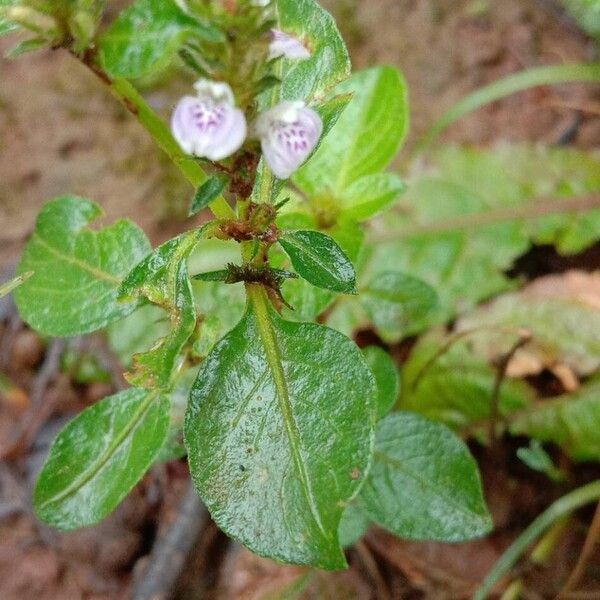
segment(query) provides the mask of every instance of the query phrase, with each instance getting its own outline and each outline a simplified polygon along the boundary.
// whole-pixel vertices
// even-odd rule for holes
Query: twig
[[[175,585],[185,565],[188,556],[203,529],[208,521],[208,513],[206,509],[201,503],[193,484],[190,482],[179,506],[176,518],[164,535],[156,540],[150,556],[148,565],[136,583],[132,595],[132,600],[166,600],[172,597]]]
[[[497,370],[491,397],[489,423],[489,430],[490,450],[492,450],[495,444],[497,435],[496,428],[499,413],[500,391],[503,383],[506,377],[508,366],[510,362],[518,350],[530,341],[532,337],[531,332],[522,329],[519,333],[519,338],[508,351],[500,359],[497,365]]]
[[[13,441],[4,448],[0,449],[0,458],[12,457],[27,449],[47,417],[52,408],[43,402],[45,393],[51,380],[55,377],[60,368],[60,360],[65,348],[65,339],[53,339],[49,344],[44,361],[33,382],[31,392],[31,400],[32,408],[27,419]]]
[[[556,598],[563,599],[567,597],[573,589],[577,586],[594,551],[596,543],[600,540],[600,503],[598,503],[594,516],[580,555],[574,569],[568,578],[563,588]]]
[[[360,541],[355,544],[355,548],[369,575],[375,584],[376,592],[376,597],[380,600],[390,600],[391,596],[386,584],[380,572],[376,562],[370,550],[363,541]]]

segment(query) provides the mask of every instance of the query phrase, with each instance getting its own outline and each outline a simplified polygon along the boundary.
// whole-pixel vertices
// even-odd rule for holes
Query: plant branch
[[[600,82],[600,62],[590,64],[574,64],[545,66],[528,69],[505,77],[479,89],[461,99],[448,110],[426,133],[416,146],[416,154],[421,153],[430,148],[433,143],[448,127],[463,116],[497,100],[534,87],[576,82]]]
[[[196,161],[185,154],[173,137],[167,125],[159,115],[152,109],[141,95],[130,82],[122,78],[112,78],[99,66],[94,53],[88,52],[81,57],[73,54],[78,60],[95,74],[103,83],[109,87],[112,94],[140,123],[148,132],[160,147],[180,170],[193,187],[197,188],[209,178]],[[223,197],[219,195],[209,206],[215,217],[224,219],[235,217],[235,213]]]
[[[537,201],[523,206],[501,208],[484,212],[480,212],[428,223],[409,225],[394,231],[370,232],[369,237],[370,242],[379,243],[393,241],[429,234],[437,234],[452,231],[476,228],[514,220],[529,220],[566,213],[574,213],[587,212],[594,209],[600,209],[600,194],[558,200],[550,199]]]
[[[575,567],[557,598],[562,599],[566,598],[572,590],[576,587],[582,576],[591,558],[597,543],[600,539],[600,503],[596,506],[596,510],[582,550]]]
[[[600,479],[591,483],[572,491],[556,501],[532,522],[504,553],[487,576],[474,596],[472,600],[484,600],[488,597],[495,585],[516,563],[534,541],[540,536],[558,519],[600,498]]]

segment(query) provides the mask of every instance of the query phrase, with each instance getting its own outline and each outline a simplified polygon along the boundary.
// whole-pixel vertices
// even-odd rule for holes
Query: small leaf
[[[356,502],[351,502],[344,512],[341,519],[338,531],[340,543],[343,548],[353,545],[364,536],[368,529],[369,525],[369,519],[362,507]]]
[[[6,52],[5,57],[8,59],[13,59],[18,57],[24,54],[29,52],[38,50],[47,45],[47,41],[42,38],[34,38],[32,39],[24,40]]]
[[[295,231],[285,233],[279,240],[279,242],[292,261],[292,265],[299,275],[315,286],[342,293],[352,294],[356,293],[356,275],[353,265],[339,246],[331,237],[316,231]]]
[[[19,268],[20,273],[34,271],[32,277],[15,291],[15,299],[22,318],[35,329],[47,335],[60,336],[74,336],[98,330],[132,312],[137,306],[136,302],[117,302],[118,290],[123,278],[151,249],[143,232],[129,220],[121,220],[99,231],[90,230],[87,226],[103,213],[96,203],[71,196],[65,196],[46,203],[38,217],[34,233],[24,251]]]
[[[221,270],[217,270],[209,272],[204,273],[200,273],[193,276],[193,280],[209,282],[225,282],[229,276],[230,272],[226,269]]]
[[[196,323],[196,313],[187,264],[187,258],[194,248],[204,229],[176,237],[160,246],[132,270],[123,283],[120,291],[121,297],[142,296],[165,309],[169,314],[171,329],[168,335],[161,339],[147,352],[135,355],[132,370],[125,376],[132,385],[150,388],[165,388],[169,386],[176,363],[183,347],[194,331]]]
[[[552,460],[539,441],[534,439],[530,441],[529,447],[522,447],[517,450],[517,455],[520,460],[533,470],[544,473],[552,480],[557,482],[564,480],[564,476],[558,468],[556,468]]]
[[[368,219],[392,205],[406,188],[402,180],[394,174],[388,173],[377,173],[379,174],[365,176],[351,184],[345,191],[342,197],[342,214],[346,218],[362,221]]]
[[[419,279],[399,272],[388,271],[375,276],[368,285],[361,289],[360,300],[376,328],[378,332],[386,342],[396,342],[412,332],[419,330],[422,320],[430,315],[437,306],[438,298],[435,290]]]
[[[193,216],[205,208],[214,200],[221,195],[228,185],[230,180],[228,176],[224,174],[217,174],[212,176],[199,187],[194,197],[188,216]]]
[[[359,497],[359,503],[371,520],[403,538],[415,540],[436,540],[450,542],[462,541],[482,536],[491,530],[492,522],[484,501],[477,465],[465,444],[442,424],[431,422],[413,413],[400,412],[389,415],[378,425],[373,466]]]
[[[20,29],[20,26],[10,21],[4,16],[4,12],[9,8],[16,5],[20,0],[0,0],[0,37],[7,35],[11,33]]]
[[[133,488],[153,462],[165,441],[169,424],[169,404],[166,398],[138,389],[130,389],[100,401],[83,412],[64,428],[51,447],[49,456],[38,479],[34,493],[34,507],[39,518],[46,523],[61,529],[73,529],[95,524],[108,515]]]
[[[370,461],[373,420],[372,400],[376,393],[375,382],[358,349],[347,337],[317,324],[285,322],[269,305],[259,286],[249,286],[250,301],[243,320],[218,343],[203,363],[192,391],[185,422],[184,432],[192,476],[200,495],[217,523],[223,530],[258,554],[286,562],[311,565],[325,569],[344,568],[345,560],[338,541],[338,527],[344,506],[358,491]]]
[[[187,39],[194,35],[213,41],[222,40],[222,34],[212,26],[203,24],[184,13],[173,0],[137,0],[134,4],[122,12],[100,39],[100,51],[104,66],[111,75],[136,78],[161,69],[170,62]]]
[[[516,417],[513,421],[510,428],[511,433],[515,435],[527,435],[543,442],[552,442],[558,444],[571,456],[577,460],[600,460],[600,384],[599,378],[595,378],[573,394],[566,394],[535,405]]]
[[[393,407],[399,398],[400,388],[400,375],[397,367],[390,355],[381,348],[374,346],[370,346],[363,349],[363,354],[367,363],[371,369],[375,377],[378,391],[376,404],[378,420],[384,417]]]

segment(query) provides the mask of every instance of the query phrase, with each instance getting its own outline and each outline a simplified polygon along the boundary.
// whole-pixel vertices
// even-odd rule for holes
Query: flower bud
[[[289,59],[297,59],[301,60],[309,58],[311,55],[309,51],[302,43],[299,39],[282,31],[273,28],[271,31],[272,40],[269,46],[269,59],[273,59],[281,57]]]
[[[260,115],[256,124],[256,131],[261,140],[261,145],[265,159],[274,174],[281,179],[287,179],[305,162],[318,144],[322,132],[323,126],[321,118],[313,109],[306,107],[304,102],[284,101],[272,109]]]
[[[184,96],[178,104],[172,116],[171,127],[174,137],[186,153],[216,161],[221,160],[233,154],[242,146],[247,134],[246,120],[243,112],[235,107],[233,92],[228,84],[201,79],[195,85],[197,96]]]

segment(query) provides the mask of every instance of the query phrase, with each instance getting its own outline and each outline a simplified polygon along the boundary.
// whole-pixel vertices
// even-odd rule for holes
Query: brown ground
[[[0,60],[0,272],[13,266],[45,199],[70,192],[94,199],[103,206],[109,219],[127,215],[137,221],[157,243],[184,226],[180,217],[191,193],[141,129],[104,91],[101,84],[64,53],[45,51],[12,62]],[[411,91],[413,130],[411,143],[459,97],[485,83],[525,67],[549,63],[586,61],[598,55],[596,47],[548,0],[329,0],[351,44],[356,68],[384,62],[402,67]],[[49,442],[65,416],[110,392],[110,385],[76,386],[61,376],[53,378],[43,399],[53,418],[41,425],[29,451],[0,464],[0,600],[117,599],[129,597],[132,575],[139,572],[159,529],[172,517],[186,480],[185,470],[179,465],[157,468],[111,518],[98,527],[62,536],[37,524],[30,514],[29,499],[34,473]],[[495,456],[493,465],[485,455],[479,456],[498,532],[486,540],[455,546],[404,543],[374,531],[350,553],[351,571],[331,576],[316,576],[305,598],[467,598],[510,540],[556,495],[544,480],[514,466],[508,458]],[[571,109],[599,101],[589,86],[572,85],[550,91],[534,90],[509,98],[463,119],[448,132],[445,139],[486,145],[502,139],[553,142],[570,137],[582,149],[600,146],[600,117]],[[227,543],[213,528],[208,528],[179,587],[179,598],[196,598],[205,589],[207,597],[263,599],[300,576],[297,568],[280,568]],[[45,355],[45,347],[36,336],[22,328],[5,302],[1,308],[0,366],[18,385],[0,402],[0,447],[13,438],[23,423],[31,425],[30,386]],[[591,514],[585,512],[567,526],[567,532],[548,565],[528,568],[525,572],[532,598],[549,598],[555,582],[565,579],[578,554]],[[175,96],[156,90],[148,96],[155,107],[167,115]],[[582,482],[599,475],[595,469],[577,474]],[[0,52],[10,45],[3,39]]]

